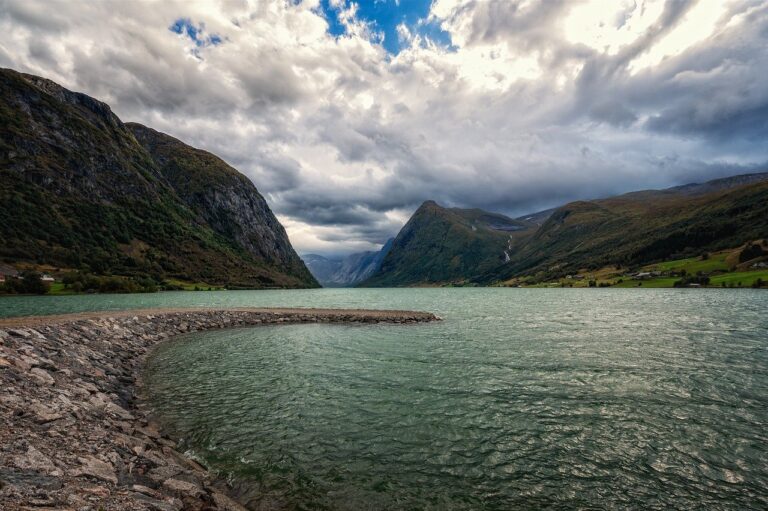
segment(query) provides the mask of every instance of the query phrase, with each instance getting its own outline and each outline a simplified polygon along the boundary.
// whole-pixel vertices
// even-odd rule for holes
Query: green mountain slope
[[[676,259],[736,246],[750,240],[768,237],[768,181],[732,178],[730,187],[721,182],[709,186],[697,185],[702,192],[692,192],[690,186],[662,191],[644,191],[602,200],[573,202],[557,209],[541,227],[518,248],[510,260],[474,280],[486,284],[522,275],[538,275],[544,279],[556,278],[585,268],[594,269],[609,265],[637,266],[667,259]]]
[[[200,152],[164,135],[120,122],[107,105],[83,94],[71,92],[46,79],[2,69],[0,73],[0,233],[0,258],[7,263],[28,263],[87,270],[95,273],[151,277],[157,280],[171,278],[250,287],[304,287],[317,285],[293,250],[284,231],[254,187],[239,173],[208,153]],[[204,182],[215,183],[208,192],[197,196],[192,189]],[[133,133],[143,134],[144,147]],[[250,225],[234,225],[246,218]],[[245,191],[235,191],[236,186],[246,187]]]
[[[443,208],[431,200],[422,204],[398,234],[377,272],[359,285],[373,287],[415,285],[426,285],[451,282],[463,283],[470,277],[480,275],[504,262],[509,252],[510,243],[514,244],[517,238],[531,228],[529,224],[497,214],[474,209]]]
[[[533,276],[542,281],[555,279],[586,269],[596,269],[611,265],[638,267],[660,261],[695,256],[708,252],[735,247],[752,240],[768,238],[768,173],[737,176],[662,190],[645,190],[600,200],[574,202],[555,209],[513,219],[480,210],[446,209],[429,200],[417,210],[395,239],[392,249],[378,271],[361,286],[399,286],[453,284],[492,284],[523,276]]]
[[[313,278],[301,259],[292,248],[285,230],[250,180],[216,156],[203,150],[193,148],[170,136],[136,123],[126,123],[128,127],[142,146],[149,152],[163,175],[178,195],[197,216],[198,223],[209,226],[214,232],[245,250],[254,260],[266,262],[284,274],[296,277],[305,282],[312,282]]]

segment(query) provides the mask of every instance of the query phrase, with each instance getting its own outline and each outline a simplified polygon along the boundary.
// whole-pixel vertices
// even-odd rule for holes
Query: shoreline
[[[323,323],[365,324],[385,323],[408,324],[440,320],[435,314],[421,312],[349,309],[243,308],[220,309],[202,308],[168,308],[93,312],[45,316],[0,318],[0,508],[11,511],[39,507],[62,509],[123,510],[218,510],[241,511],[246,509],[232,498],[229,486],[197,462],[176,451],[176,443],[162,433],[142,395],[142,374],[146,358],[159,343],[180,334],[206,330],[274,324]]]

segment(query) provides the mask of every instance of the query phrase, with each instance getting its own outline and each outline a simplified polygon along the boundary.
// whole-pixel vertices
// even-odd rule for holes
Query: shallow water
[[[159,346],[147,368],[152,401],[168,429],[182,441],[182,447],[234,480],[250,504],[266,509],[619,509],[767,509],[768,497],[768,292],[742,290],[625,290],[395,289],[278,292],[270,304],[399,308],[433,311],[445,318],[441,323],[396,326],[287,325],[190,334]],[[246,294],[255,306],[267,303]]]

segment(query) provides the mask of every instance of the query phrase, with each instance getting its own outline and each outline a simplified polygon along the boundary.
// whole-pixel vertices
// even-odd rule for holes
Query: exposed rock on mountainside
[[[83,94],[72,92],[46,79],[4,69],[0,71],[0,189],[0,256],[5,262],[42,264],[108,274],[150,277],[158,280],[172,278],[249,287],[304,287],[317,285],[293,250],[284,231],[250,181],[216,157],[187,146],[174,139],[138,125],[125,126],[111,111],[109,106]]]
[[[257,260],[262,260],[290,275],[294,275],[308,282],[312,279],[307,269],[292,247],[285,231],[251,181],[242,174],[211,153],[191,147],[170,136],[136,123],[126,123],[136,138],[154,159],[163,175],[188,207],[218,234],[229,240],[233,240]]]
[[[303,259],[314,276],[325,287],[346,287],[353,286],[363,281],[379,269],[384,258],[391,248],[394,239],[390,238],[379,251],[370,251],[355,253],[340,259],[333,259],[315,254],[306,254]]]

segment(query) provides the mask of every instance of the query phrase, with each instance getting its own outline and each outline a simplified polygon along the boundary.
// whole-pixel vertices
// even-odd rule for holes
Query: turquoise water
[[[104,294],[57,296],[0,296],[0,317],[57,314],[75,312],[134,309],[160,307],[343,307],[393,308],[392,295],[385,290],[327,289],[307,290],[222,291],[200,292],[166,292],[142,294]]]
[[[422,325],[303,325],[271,326],[191,334],[159,346],[147,368],[152,400],[162,421],[188,451],[230,478],[253,509],[696,509],[767,509],[768,497],[768,293],[748,290],[617,290],[409,289],[401,290],[336,290],[226,294],[230,304],[380,307],[436,311],[445,321]],[[187,293],[188,299],[214,295]]]

